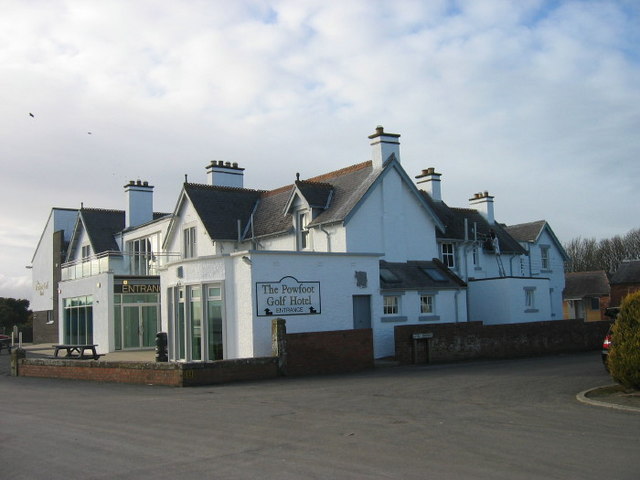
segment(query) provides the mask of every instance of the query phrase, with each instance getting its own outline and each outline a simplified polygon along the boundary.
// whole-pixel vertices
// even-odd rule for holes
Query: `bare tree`
[[[630,259],[636,259],[640,258],[640,229],[634,229],[623,236],[617,235],[611,238],[605,239],[598,241],[594,238],[586,238],[578,237],[565,244],[564,247],[571,260],[567,263],[566,270],[570,272],[601,270],[609,272],[614,272],[622,261]]]

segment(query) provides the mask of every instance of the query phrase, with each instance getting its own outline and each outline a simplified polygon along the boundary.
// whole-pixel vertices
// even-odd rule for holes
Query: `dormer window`
[[[309,231],[307,228],[308,220],[308,216],[307,212],[297,212],[296,216],[297,248],[299,250],[304,250],[309,248]]]

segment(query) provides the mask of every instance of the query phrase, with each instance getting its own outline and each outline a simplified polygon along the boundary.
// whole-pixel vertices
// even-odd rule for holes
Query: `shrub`
[[[612,330],[612,345],[609,354],[608,365],[612,378],[627,388],[640,389],[640,291],[627,295],[624,299]]]

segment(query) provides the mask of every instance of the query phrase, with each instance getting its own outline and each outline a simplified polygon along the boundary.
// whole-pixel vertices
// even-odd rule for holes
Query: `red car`
[[[603,363],[606,369],[607,367],[607,363],[609,350],[611,346],[611,330],[609,330],[609,331],[604,338],[602,348],[601,354]]]
[[[603,363],[605,367],[608,371],[607,365],[608,355],[612,344],[611,339],[612,335],[611,326],[604,338],[602,348],[601,354]],[[620,309],[619,307],[610,307],[606,309],[605,315],[611,318],[615,321]]]

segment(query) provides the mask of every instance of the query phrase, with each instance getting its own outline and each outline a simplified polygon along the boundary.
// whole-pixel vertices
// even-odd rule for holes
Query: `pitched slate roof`
[[[309,226],[319,225],[344,221],[347,216],[362,198],[378,176],[381,171],[373,171],[372,162],[368,161],[315,177],[271,191],[262,193],[261,197],[254,216],[254,232],[257,237],[261,236],[288,232],[293,226],[291,214],[284,211],[296,185],[302,185],[301,192],[312,206],[328,199],[328,207],[309,223]]]
[[[118,251],[119,249],[115,239],[115,235],[123,230],[125,225],[125,212],[121,210],[93,209],[92,208],[81,208],[79,212],[82,223],[91,243],[95,255],[107,251]]]
[[[521,242],[535,242],[538,238],[547,223],[548,222],[542,220],[532,222],[508,226],[506,228],[510,235],[518,241]]]
[[[293,185],[289,185],[275,190],[263,193],[260,198],[254,216],[254,235],[257,237],[274,234],[284,233],[292,230],[293,226],[292,215],[284,210],[292,193]]]
[[[519,242],[536,242],[545,229],[554,242],[558,251],[564,260],[567,261],[570,259],[563,246],[549,225],[545,220],[540,220],[532,222],[514,225],[505,227],[506,231]]]
[[[588,272],[571,272],[565,274],[565,288],[563,294],[563,298],[567,300],[572,299],[580,299],[588,297],[607,296],[610,292],[609,282],[605,271],[590,271]]]
[[[311,206],[322,210],[308,225],[310,227],[347,221],[348,217],[385,170],[374,170],[371,160],[338,170],[269,191],[194,184],[185,184],[184,191],[193,204],[205,226],[210,237],[216,239],[237,239],[237,220],[241,220],[243,238],[257,237],[287,233],[293,229],[292,215],[286,209],[296,189],[300,192]],[[392,154],[386,162],[387,167],[397,161]],[[253,232],[250,222],[253,213]],[[433,212],[434,222],[438,221]]]
[[[422,190],[420,192],[440,219],[445,226],[444,232],[436,231],[437,237],[442,240],[456,240],[460,241],[465,240],[465,218],[467,221],[467,234],[469,239],[474,239],[474,234],[473,229],[476,228],[477,238],[481,241],[489,237],[492,229],[498,238],[501,252],[518,254],[518,255],[526,253],[522,246],[499,224],[489,224],[483,215],[475,209],[463,208],[455,208],[449,207],[444,201],[434,201],[428,193]]]
[[[362,198],[377,178],[381,172],[373,169],[372,162],[368,161],[323,175],[309,179],[308,182],[327,182],[331,184],[333,188],[333,195],[329,207],[311,222],[309,226],[343,221]]]
[[[327,208],[333,189],[332,184],[320,182],[302,181],[299,180],[294,183],[311,208]]]
[[[203,223],[211,239],[238,239],[238,220],[240,220],[242,230],[248,224],[257,202],[263,192],[255,190],[197,184],[185,183],[184,190]]]
[[[612,276],[610,280],[610,285],[619,284],[624,284],[631,283],[640,284],[640,260],[633,261],[626,261],[620,264],[616,272]]]
[[[408,290],[437,289],[458,288],[467,286],[464,282],[438,260],[434,259],[433,261],[411,261],[403,263],[380,261],[380,283],[381,289],[388,290]]]

